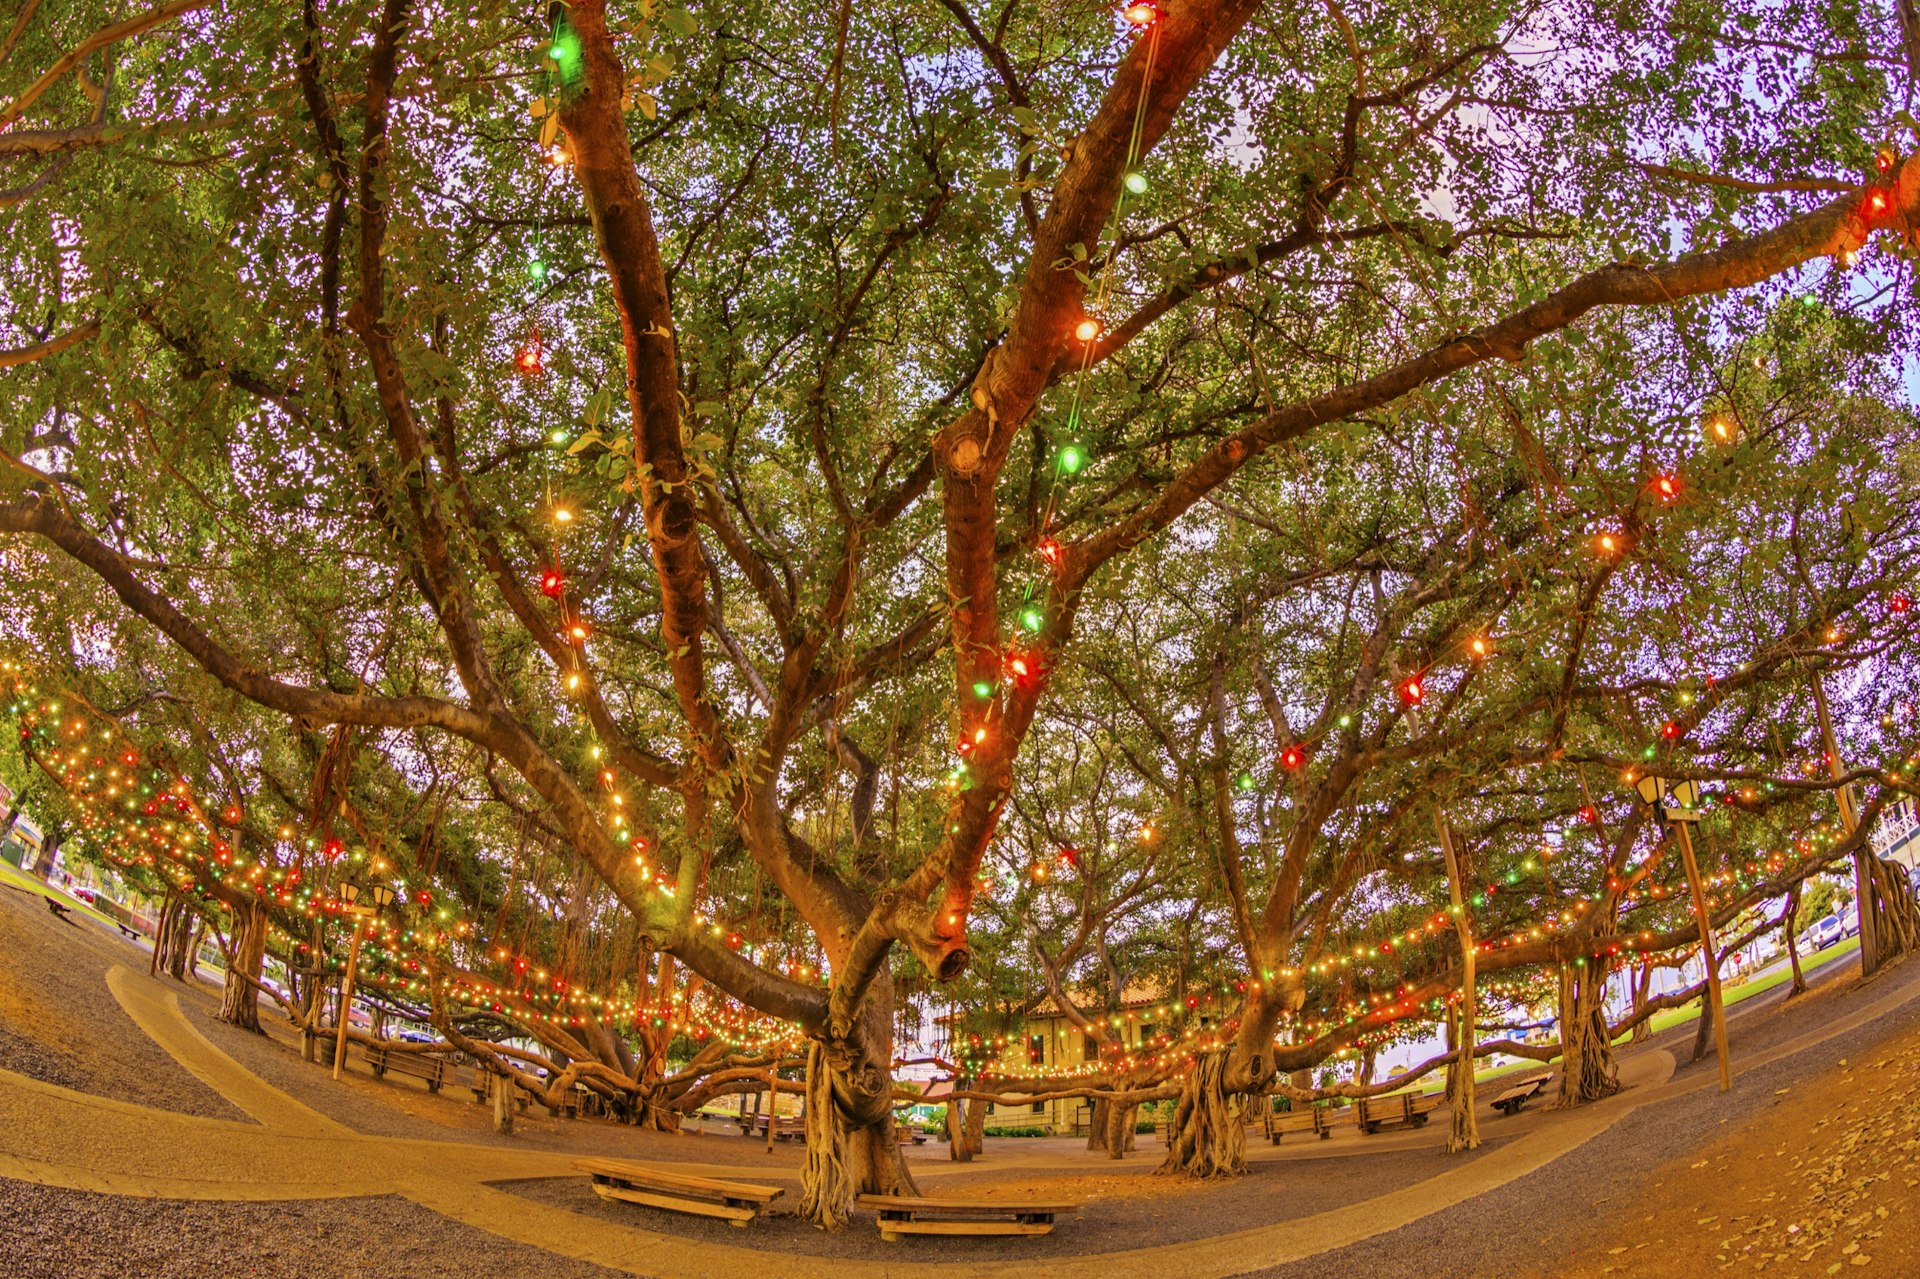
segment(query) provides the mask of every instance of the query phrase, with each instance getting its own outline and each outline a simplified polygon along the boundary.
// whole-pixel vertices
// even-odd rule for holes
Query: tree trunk
[[[258,982],[262,974],[268,925],[268,913],[263,902],[250,901],[233,910],[233,938],[219,1018],[235,1026],[258,1033],[260,1029],[258,1013]]]
[[[1247,1169],[1244,1126],[1240,1098],[1227,1092],[1224,1081],[1230,1053],[1220,1050],[1203,1055],[1187,1077],[1170,1124],[1167,1154],[1158,1171],[1182,1173],[1196,1178],[1243,1174]]]
[[[150,977],[157,976],[164,958],[173,914],[175,909],[175,893],[170,887],[164,895],[154,934],[149,973]]]
[[[1801,885],[1797,882],[1788,892],[1782,924],[1785,942],[1793,974],[1790,988],[1786,995],[1788,999],[1807,992],[1809,988],[1804,976],[1799,958],[1795,931],[1801,895]]]
[[[972,1154],[970,1139],[966,1130],[966,1104],[960,1098],[950,1097],[946,1106],[946,1120],[945,1127],[949,1149],[949,1160],[960,1162],[970,1162]],[[957,1089],[963,1085],[957,1077],[952,1085]]]
[[[1649,997],[1653,969],[1650,957],[1643,956],[1631,978],[1632,1004],[1633,1011],[1637,1013]],[[1651,1037],[1650,1017],[1635,1021],[1630,1033],[1630,1042],[1638,1044]]]
[[[1712,1029],[1712,1011],[1709,992],[1703,987],[1700,1003],[1700,1009],[1691,1061],[1697,1062],[1703,1059],[1707,1052]],[[1703,954],[1703,982],[1705,977],[1704,964],[1713,962],[1717,967],[1718,956]]]
[[[970,1162],[972,1158],[982,1155],[984,1151],[984,1130],[987,1113],[987,1104],[976,1100],[967,1102],[965,1117],[965,1152],[962,1158],[962,1162]]]
[[[1110,1159],[1119,1160],[1135,1148],[1135,1131],[1139,1109],[1138,1104],[1124,1105],[1108,1103],[1106,1107],[1106,1117],[1103,1135],[1103,1144]]]
[[[513,1082],[510,1077],[502,1074],[492,1075],[493,1110],[494,1128],[497,1133],[511,1135],[514,1128]]]
[[[835,1232],[849,1221],[857,1194],[915,1195],[918,1191],[900,1153],[890,1106],[891,1078],[872,1058],[835,1062],[838,1052],[815,1040],[809,1047],[806,1077],[805,1114],[806,1161],[803,1170],[800,1215],[819,1228]]]
[[[1092,1098],[1090,1107],[1086,1148],[1089,1152],[1107,1148],[1109,1144],[1107,1135],[1109,1102],[1104,1098]]]
[[[197,977],[200,954],[207,926],[206,915],[195,912],[192,917],[191,925],[180,961],[182,971],[174,973],[176,977],[183,981]]]
[[[1862,849],[1866,899],[1859,904],[1862,938],[1867,935],[1870,917],[1880,965],[1895,957],[1920,949],[1920,907],[1904,868]]]
[[[1606,963],[1595,960],[1588,963],[1564,962],[1559,967],[1560,987],[1559,1004],[1562,1053],[1562,1065],[1557,1106],[1562,1108],[1585,1104],[1617,1093],[1620,1089],[1612,1053],[1605,1007]]]

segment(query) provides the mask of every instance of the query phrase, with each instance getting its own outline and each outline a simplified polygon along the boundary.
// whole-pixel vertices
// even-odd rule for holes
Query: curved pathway
[[[251,1117],[251,1122],[196,1118],[82,1093],[0,1070],[0,1176],[72,1189],[153,1198],[258,1201],[398,1195],[479,1229],[554,1253],[655,1279],[704,1279],[712,1274],[765,1269],[772,1254],[792,1279],[888,1279],[908,1264],[915,1274],[1028,1279],[1035,1270],[1032,1259],[883,1262],[801,1255],[695,1241],[675,1235],[594,1219],[494,1188],[490,1183],[571,1175],[572,1154],[440,1140],[379,1137],[354,1132],[252,1074],[194,1028],[167,986],[117,966],[108,973],[109,988],[136,1023],[183,1066]],[[1390,1193],[1316,1214],[1177,1244],[1046,1260],[1046,1272],[1061,1279],[1112,1279],[1173,1273],[1192,1279],[1218,1279],[1303,1259],[1396,1229],[1530,1174],[1597,1136],[1634,1110],[1714,1083],[1710,1076],[1673,1082],[1673,1056],[1659,1049],[1622,1060],[1623,1079],[1634,1086],[1617,1098],[1573,1111],[1540,1113],[1496,1154]],[[1738,1064],[1737,1075],[1871,1021],[1916,995],[1901,988],[1834,1022]],[[1043,1153],[994,1163],[998,1170],[1098,1166]],[[686,1162],[675,1166],[718,1175],[766,1176],[768,1170]]]

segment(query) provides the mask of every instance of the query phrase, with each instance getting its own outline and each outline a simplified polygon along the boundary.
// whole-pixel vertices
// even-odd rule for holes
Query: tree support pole
[[[1436,826],[1447,869],[1452,916],[1461,952],[1462,973],[1456,1056],[1449,1068],[1452,1079],[1452,1113],[1447,1149],[1450,1154],[1476,1149],[1480,1144],[1475,1113],[1474,1049],[1476,1030],[1476,945],[1465,903],[1462,869],[1445,815],[1436,812]]]
[[[1859,922],[1861,977],[1871,976],[1881,966],[1876,891],[1871,861],[1876,855],[1868,844],[1862,844],[1853,854],[1855,878],[1855,904]],[[1845,772],[1838,750],[1823,684],[1818,674],[1809,677],[1830,778],[1839,779]],[[1850,784],[1837,788],[1836,799],[1844,831],[1850,836],[1855,832],[1858,822]]]
[[[343,980],[337,1018],[336,1050],[332,1074],[333,1079],[337,1081],[342,1077],[350,1015],[350,1004],[364,930],[364,916],[356,912],[354,933],[347,966]]]
[[[1709,1008],[1716,1045],[1722,1092],[1731,1091],[1731,1075],[1715,944],[1703,883],[1698,868],[1688,827],[1685,822],[1673,822],[1680,839],[1682,854],[1699,928],[1703,962],[1705,966]]]

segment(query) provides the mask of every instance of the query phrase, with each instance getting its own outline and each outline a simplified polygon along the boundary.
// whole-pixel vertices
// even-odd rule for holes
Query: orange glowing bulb
[[[1099,322],[1091,318],[1086,318],[1079,322],[1074,331],[1077,339],[1083,342],[1092,342],[1099,336],[1101,329]]]

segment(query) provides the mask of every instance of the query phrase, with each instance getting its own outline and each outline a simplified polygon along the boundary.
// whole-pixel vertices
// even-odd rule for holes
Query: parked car
[[[91,904],[97,902],[98,894],[94,888],[76,885],[69,888],[69,894],[81,901]]]
[[[1802,944],[1813,950],[1820,950],[1837,943],[1843,935],[1842,926],[1838,916],[1828,915],[1819,920],[1803,934]]]
[[[1845,937],[1853,937],[1858,935],[1860,928],[1858,910],[1850,906],[1842,916],[1842,923]]]

